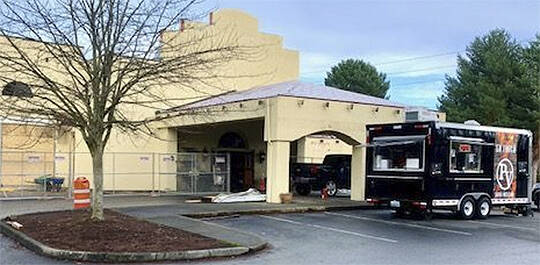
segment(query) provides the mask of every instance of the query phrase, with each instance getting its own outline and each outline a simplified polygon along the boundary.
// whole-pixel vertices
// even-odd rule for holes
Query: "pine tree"
[[[540,104],[538,98],[538,80],[535,87],[533,75],[524,60],[525,49],[504,30],[498,29],[490,32],[484,36],[476,38],[466,49],[466,56],[458,56],[457,62],[458,66],[456,77],[446,76],[445,92],[439,99],[439,110],[446,112],[449,121],[462,122],[466,120],[473,119],[485,125],[506,126],[529,129],[533,131],[537,130]]]
[[[325,85],[334,87],[350,91],[369,95],[382,98],[387,98],[387,92],[389,88],[389,81],[386,81],[386,75],[383,73],[379,73],[375,67],[361,60],[352,59],[348,59],[340,62],[335,66],[332,67],[330,72],[327,72],[327,76],[325,79]]]

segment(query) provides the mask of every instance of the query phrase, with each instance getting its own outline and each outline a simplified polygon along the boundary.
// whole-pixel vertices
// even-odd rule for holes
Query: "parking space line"
[[[275,216],[259,215],[260,217],[269,219],[282,222],[298,225],[316,228],[318,229],[322,229],[330,231],[335,232],[351,235],[364,238],[382,241],[392,243],[398,243],[398,241],[396,240],[383,237],[374,236],[355,232],[331,227],[313,224],[306,223],[295,221],[288,219],[276,217]]]
[[[329,212],[325,212],[325,214],[330,215],[339,216],[347,218],[357,219],[366,221],[370,221],[388,224],[393,225],[397,225],[417,228],[434,231],[443,232],[462,235],[468,236],[472,236],[472,234],[467,232],[457,230],[453,230],[428,226],[419,225],[417,224],[405,223],[390,221],[367,217],[343,214]]]
[[[504,228],[519,229],[524,230],[533,231],[537,232],[540,231],[539,229],[524,227],[520,227],[508,225],[492,223],[488,222],[478,221],[469,220],[468,222],[478,224],[489,225],[491,226]]]

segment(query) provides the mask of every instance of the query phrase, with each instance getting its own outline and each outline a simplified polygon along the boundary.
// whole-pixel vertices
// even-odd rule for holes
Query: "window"
[[[28,85],[22,82],[13,81],[8,83],[7,83],[2,90],[2,95],[5,96],[26,97],[32,97],[33,95],[32,91]]]
[[[481,166],[481,156],[482,148],[481,141],[450,141],[450,172],[455,173],[482,173]]]
[[[373,169],[377,171],[422,171],[424,167],[425,135],[419,136],[409,136],[387,137],[380,137],[374,138],[374,144]]]
[[[236,133],[232,132],[228,132],[224,134],[220,137],[219,143],[219,147],[222,148],[232,148],[245,149],[246,145],[244,140],[241,136]]]

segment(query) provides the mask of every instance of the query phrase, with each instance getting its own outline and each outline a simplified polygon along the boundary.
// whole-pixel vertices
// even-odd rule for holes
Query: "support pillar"
[[[366,168],[365,164],[366,148],[358,146],[353,146],[353,149],[351,161],[351,200],[355,200],[360,201],[365,200],[365,189],[366,175],[365,168]]]
[[[177,147],[178,138],[176,128],[163,128],[158,130],[159,139],[153,143],[154,148],[153,152],[158,154],[153,155],[153,164],[158,166],[153,166],[154,186],[157,191],[177,191],[177,177],[175,173],[177,172],[177,164],[174,158],[178,152]]]
[[[267,174],[266,199],[268,203],[281,203],[280,194],[289,192],[289,167],[290,145],[290,141],[267,141],[267,162],[266,170]]]

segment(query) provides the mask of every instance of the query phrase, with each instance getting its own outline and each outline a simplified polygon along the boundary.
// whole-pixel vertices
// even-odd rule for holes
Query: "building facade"
[[[179,100],[176,107],[164,106],[157,112],[134,108],[127,112],[136,117],[161,116],[163,120],[150,125],[155,137],[143,135],[130,135],[114,130],[107,146],[104,161],[105,174],[104,189],[109,190],[139,191],[143,190],[178,191],[188,191],[198,185],[217,185],[222,183],[216,171],[222,170],[227,171],[231,191],[240,191],[252,187],[266,187],[268,202],[279,202],[279,194],[290,191],[289,166],[290,161],[320,163],[326,154],[352,154],[352,199],[363,200],[364,181],[364,149],[361,145],[365,140],[365,125],[372,123],[403,122],[407,105],[329,87],[299,82],[299,52],[283,48],[283,40],[280,36],[260,32],[255,18],[241,11],[225,9],[212,13],[207,23],[182,21],[178,31],[163,32],[163,43],[188,43],[202,36],[212,36],[199,43],[199,47],[208,47],[216,44],[238,44],[251,47],[250,58],[242,58],[218,65],[209,73],[205,73],[205,82],[197,85],[197,89],[179,84],[163,88],[165,97],[178,98],[178,94],[185,100]],[[70,179],[76,176],[87,176],[92,183],[91,160],[81,135],[76,131],[52,132],[53,138],[42,148],[53,148],[53,157],[41,159],[53,161],[53,175],[65,175]],[[206,173],[210,173],[210,183],[193,183],[193,177]],[[2,139],[2,147],[8,146],[19,137],[6,135]],[[172,56],[179,51],[163,46],[162,57]],[[222,169],[223,159],[227,160],[227,169]],[[296,159],[291,159],[291,149],[295,150]],[[188,164],[190,169],[179,170]],[[27,156],[20,159],[31,161]]]

